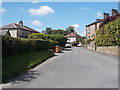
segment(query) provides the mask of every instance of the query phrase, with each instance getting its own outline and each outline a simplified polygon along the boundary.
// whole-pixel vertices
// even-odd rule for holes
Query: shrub
[[[64,47],[66,43],[67,39],[64,35],[58,34],[54,34],[56,35],[50,35],[50,39],[54,41],[58,41],[58,45],[62,47]]]
[[[59,42],[55,41],[50,40],[49,43],[49,48],[51,49],[55,48],[55,47],[58,43]]]
[[[98,46],[114,46],[119,45],[120,47],[120,34],[119,36],[120,30],[120,17],[117,18],[117,19],[111,22],[110,22],[97,30],[96,35],[95,41]]]
[[[43,39],[44,41],[45,37],[44,34],[40,33],[33,33],[29,35],[28,38],[37,39]]]
[[[37,39],[50,40],[57,41],[59,46],[64,47],[67,40],[67,38],[63,35],[59,34],[49,35],[51,34],[46,34],[36,33],[32,33],[34,34],[30,34],[28,38],[33,39]]]
[[[15,38],[7,36],[2,36],[2,50],[3,56],[8,55],[16,54],[21,53],[33,51],[41,50],[55,47],[55,43],[56,44],[58,43],[53,41],[52,44],[50,41],[35,39],[25,39]]]

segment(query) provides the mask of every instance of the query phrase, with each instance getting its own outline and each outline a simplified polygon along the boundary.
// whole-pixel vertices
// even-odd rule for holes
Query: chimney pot
[[[110,10],[112,11],[112,15],[114,15],[118,14],[118,11],[115,9]]]
[[[104,15],[104,19],[108,18],[109,17],[109,13],[103,13]]]
[[[23,27],[23,21],[19,21],[19,25],[22,25]]]

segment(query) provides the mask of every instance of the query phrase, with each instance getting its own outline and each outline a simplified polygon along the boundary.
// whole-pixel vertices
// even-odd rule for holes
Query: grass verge
[[[26,53],[25,53],[14,55],[3,57],[2,62],[2,82],[4,83],[13,78],[19,75],[20,75],[25,72],[32,68],[41,63],[47,59],[55,55],[54,54],[54,53],[47,50],[42,50],[44,51],[37,51]]]

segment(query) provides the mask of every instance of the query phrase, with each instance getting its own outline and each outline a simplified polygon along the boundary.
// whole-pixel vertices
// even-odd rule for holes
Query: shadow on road
[[[40,76],[40,72],[39,74],[36,70],[31,71],[33,70],[30,71],[26,73],[21,76],[19,76],[9,82],[13,85],[16,84],[18,84],[24,82],[29,82],[34,79],[38,76]]]

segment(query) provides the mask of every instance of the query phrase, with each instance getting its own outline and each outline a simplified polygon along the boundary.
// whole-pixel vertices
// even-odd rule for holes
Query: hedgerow
[[[27,37],[30,39],[37,39],[50,40],[57,41],[59,46],[64,47],[67,40],[67,39],[64,35],[58,34],[51,35],[49,34],[35,33],[31,34]]]
[[[95,41],[98,46],[115,46],[119,45],[120,47],[120,34],[119,36],[120,32],[120,17],[117,18],[117,19],[113,21],[108,23],[109,24],[106,24],[102,27],[97,30],[96,33]]]
[[[56,46],[57,42],[55,41],[40,40],[38,39],[27,39],[15,38],[7,36],[2,36],[2,52],[3,56],[8,55],[16,54],[21,53],[33,51],[42,50],[46,49],[53,48]]]

